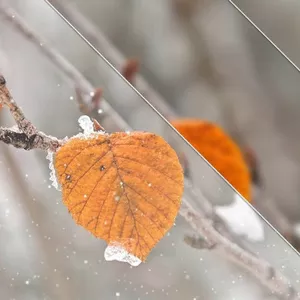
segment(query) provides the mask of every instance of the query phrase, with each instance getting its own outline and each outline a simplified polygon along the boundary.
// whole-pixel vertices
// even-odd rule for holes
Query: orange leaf
[[[214,124],[209,122],[192,119],[183,119],[181,120],[175,120],[171,122],[174,127],[202,154],[215,169],[219,171],[221,175],[225,177],[231,185],[232,184],[249,202],[251,199],[250,195],[251,185],[251,178],[250,173],[241,151],[235,143],[221,128]]]
[[[93,134],[87,139],[76,137],[71,139],[58,150],[55,159],[55,166],[63,193],[63,200],[74,220],[97,237],[104,239],[110,245],[118,244],[129,253],[144,261],[152,249],[173,225],[181,203],[181,198],[183,191],[183,172],[175,151],[160,137],[150,133],[138,132],[133,133]]]

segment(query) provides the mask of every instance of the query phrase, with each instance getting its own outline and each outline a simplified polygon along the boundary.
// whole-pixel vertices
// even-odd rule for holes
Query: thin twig
[[[13,99],[11,95],[6,86],[6,82],[3,76],[0,73],[0,104],[4,106],[8,107],[16,123],[18,130],[0,127],[0,140],[7,144],[10,144],[17,148],[23,148],[24,150],[39,149],[46,151],[52,151],[54,152],[62,145],[63,141],[51,136],[46,135],[42,132],[38,131],[32,123],[26,118],[21,110]]]
[[[15,10],[8,6],[1,3],[0,0],[0,14],[4,19],[10,23],[31,42],[38,47],[41,52],[62,72],[65,74],[68,79],[70,79],[81,92],[84,95],[90,96],[89,99],[94,95],[97,94],[97,90],[92,85],[72,64],[68,61],[54,48],[43,40],[35,31],[31,29],[28,25],[23,19]],[[120,129],[126,127],[127,125],[116,111],[112,109],[108,102],[102,97],[101,104],[103,109],[115,122]]]
[[[127,66],[128,62],[125,58],[113,45],[96,26],[92,24],[72,5],[64,1],[54,0],[49,0],[48,2],[55,8],[70,22],[81,31],[81,32],[103,55],[115,66],[123,70]],[[167,105],[165,100],[139,75],[135,73],[134,85],[139,91],[144,91],[147,96],[163,115],[170,117],[170,119],[176,119],[177,117],[176,113]],[[212,214],[216,220],[218,217],[214,213],[213,208],[210,202],[206,200],[202,207],[206,210],[206,215]],[[86,105],[83,109],[89,116],[94,117],[93,111],[92,113]],[[227,231],[227,236],[232,235],[225,225],[223,232]],[[81,99],[77,99],[80,101],[80,105],[83,103]],[[188,187],[188,189],[192,188],[192,185]]]
[[[196,212],[188,202],[183,198],[183,204],[180,210],[180,214],[200,236],[204,237],[206,242],[205,245],[211,249],[215,249],[219,251],[228,259],[240,265],[247,270],[253,275],[273,293],[275,293],[287,300],[295,299],[299,299],[287,279],[266,262],[261,260],[232,242],[215,230],[211,221],[199,212]],[[29,120],[25,116],[14,100],[12,98],[6,86],[6,83],[2,75],[0,78],[0,103],[10,108],[11,113],[15,120],[20,131],[23,130],[23,133],[29,137],[32,135],[40,136],[41,134]],[[50,141],[43,146],[40,146],[40,139],[34,139],[32,149],[36,148],[38,149],[56,151],[63,143],[63,141],[42,134]],[[18,145],[17,141],[12,139],[11,145]]]
[[[204,78],[209,81],[217,92],[221,96],[223,79],[214,68],[214,63],[202,32],[197,27],[194,22],[193,15],[197,10],[195,9],[198,3],[194,0],[173,0],[173,5],[177,14],[178,18],[190,39],[194,42],[196,52],[202,53],[205,57],[205,70],[208,75]],[[295,238],[294,227],[288,219],[277,207],[275,201],[265,200],[266,197],[256,197],[255,201],[253,201],[253,205],[266,216],[266,217],[280,233],[287,237]],[[227,116],[226,120],[228,120],[230,128],[229,129],[230,134],[240,146],[245,147],[246,143],[244,139],[244,136],[236,122],[236,117],[233,111],[224,101],[220,101],[222,108],[222,112]],[[255,180],[259,179],[261,184],[261,178],[257,178],[257,166],[252,165],[254,173],[253,174]],[[252,185],[255,189],[259,189],[261,196],[262,192],[265,196],[264,187],[260,187],[256,185]],[[246,149],[247,159],[254,158],[251,154],[249,149]],[[203,67],[201,64],[201,71],[203,74]],[[205,5],[210,2],[200,4]],[[184,5],[186,9],[182,9]]]
[[[79,107],[81,112],[88,115],[93,118],[99,117],[96,107],[90,103],[93,97],[102,93],[102,88],[95,89],[85,77],[80,72],[52,47],[45,42],[37,33],[28,26],[21,16],[18,15],[17,12],[10,7],[6,6],[0,4],[0,14],[9,22],[14,26],[30,41],[37,46],[40,51],[69,78],[76,84],[76,94]],[[95,27],[91,25],[73,8],[61,3],[56,3],[56,1],[49,1],[54,5],[61,9],[63,14],[67,15],[67,18],[72,17],[71,22],[74,17],[74,21],[83,23],[84,32],[85,32],[89,38],[102,48],[106,50],[103,52],[108,54],[108,58],[118,65],[124,65],[126,61],[114,46],[107,40],[103,34],[99,33]],[[131,129],[113,109],[102,98],[101,103],[104,111],[119,125],[120,129],[125,131]],[[147,95],[151,95],[151,101],[154,94],[157,103],[165,103],[164,101],[146,82],[142,89],[147,91]],[[210,202],[206,201],[204,207],[207,210],[206,215],[210,214],[212,210]],[[175,115],[175,114],[167,105],[164,110],[167,115]],[[84,95],[89,95],[90,102],[84,100]],[[157,108],[161,109],[163,107],[159,104]],[[141,78],[140,82],[145,82]],[[25,150],[25,145],[23,145]]]
[[[101,100],[101,105],[105,114],[98,114],[98,108],[99,100],[102,95],[102,89],[100,88],[95,89],[85,77],[71,64],[52,47],[40,38],[12,8],[0,5],[0,15],[4,16],[5,20],[9,21],[14,26],[30,41],[37,46],[40,51],[69,78],[75,83],[76,89],[76,97],[80,111],[94,119],[99,119],[100,116],[102,122],[105,116],[109,116],[106,121],[111,125],[113,123],[108,119],[112,119],[118,126],[113,129],[123,131],[132,130],[124,120],[110,106],[103,98]],[[87,21],[84,26],[88,33],[92,35],[91,39],[99,37],[98,44],[104,48],[109,47],[106,51],[110,54],[109,58],[114,58],[116,62],[126,62],[122,58],[122,56],[105,38],[102,34],[96,36],[97,32],[94,26],[90,28]],[[204,197],[200,197],[198,193],[199,200],[207,216],[211,216],[213,220],[219,219],[214,212],[214,210],[210,202]],[[231,236],[231,240],[237,241],[236,237],[229,229],[223,221],[219,220],[218,225],[218,229],[228,237]],[[143,87],[147,93],[147,95],[154,96],[157,104],[164,102],[151,87],[142,80],[139,81],[146,84]],[[79,14],[73,8],[65,7],[65,4],[61,4],[68,15],[75,17]],[[170,110],[168,106],[158,105],[158,109],[163,109],[166,115],[173,116],[175,119],[175,113]],[[185,189],[190,190],[194,187],[191,184],[187,184]],[[135,85],[137,82],[138,77],[135,77]],[[86,95],[89,101],[84,97]],[[106,126],[109,127],[115,127],[117,126]],[[23,144],[25,150],[25,144]]]
[[[81,34],[99,50],[108,61],[114,65],[117,69],[121,69],[126,63],[126,59],[113,45],[96,26],[95,26],[76,9],[75,6],[62,0],[48,0],[49,3],[55,8],[73,25],[78,28]],[[151,102],[163,115],[169,119],[174,119],[178,117],[170,106],[166,104],[166,102],[143,78],[143,77],[137,74],[135,78],[134,85],[137,90],[141,91],[144,96],[151,100]],[[187,31],[193,40],[197,41],[196,46],[202,52],[209,53],[208,49],[204,48],[205,43],[199,31],[195,29],[193,24],[191,23],[187,25]],[[287,227],[281,228],[280,226],[285,223],[286,217],[278,210],[279,213],[271,221],[282,234],[293,235],[293,233],[285,231]],[[213,70],[212,61],[207,54],[206,60],[207,64],[207,70],[211,76],[211,78],[217,88],[220,84],[220,80]],[[194,0],[188,0],[186,5],[190,6],[189,13],[185,14],[184,17],[185,21],[188,19],[198,2]],[[237,126],[232,126],[231,130],[236,134]],[[181,4],[185,1],[177,0],[177,4]],[[224,105],[225,112],[231,114]],[[280,219],[284,220],[281,222],[276,222]],[[290,224],[289,229],[294,227]],[[237,136],[241,137],[240,132]],[[181,13],[186,11],[181,10]]]
[[[203,237],[203,246],[213,251],[217,252],[222,256],[238,265],[239,265],[250,273],[264,286],[269,289],[273,295],[277,295],[280,299],[289,300],[300,299],[300,295],[298,293],[293,287],[290,281],[282,275],[279,271],[275,269],[267,262],[244,250],[224,237],[218,232],[214,228],[209,220],[202,216],[198,211],[196,212],[185,198],[182,199],[183,203],[179,213],[199,235]]]
[[[92,24],[89,20],[70,3],[62,0],[46,0],[46,1],[73,25],[99,52],[110,63],[118,70],[121,70],[126,63],[126,59],[120,52],[98,28]],[[134,86],[145,98],[150,99],[153,106],[168,119],[176,119],[176,112],[171,108],[158,92],[153,89],[150,85],[141,75],[137,74],[134,82]]]
[[[282,214],[280,210],[268,195],[267,196],[265,190],[254,186],[253,189],[254,194],[253,197],[254,204],[258,211],[268,220],[273,224],[273,226],[281,232],[283,236],[295,246],[297,244],[298,246],[300,241],[295,231],[295,227],[286,216]]]
[[[269,264],[259,259],[232,243],[215,230],[210,219],[209,224],[203,224],[202,219],[188,209],[188,210],[181,209],[180,214],[188,219],[193,215],[194,220],[198,222],[198,226],[193,225],[194,229],[202,236],[206,236],[206,241],[210,241],[210,245],[216,246],[226,257],[239,264],[249,271],[274,293],[284,297],[283,299],[300,299],[295,294],[294,289],[290,287],[288,281],[279,273],[272,268]],[[124,65],[124,58],[112,45],[105,36],[80,13],[72,6],[63,1],[55,0],[48,0],[70,23],[80,30],[84,37],[96,47],[104,56],[111,63],[116,67]],[[162,99],[140,76],[136,76],[135,87],[146,95],[150,99],[152,104],[164,115],[170,118],[177,116],[165,103]],[[209,233],[210,238],[207,237],[206,233]]]
[[[126,66],[126,59],[95,25],[92,24],[82,13],[78,11],[74,5],[63,0],[47,0],[50,4],[60,12],[72,25],[76,27],[85,38],[96,47],[103,56],[118,69],[121,70]],[[183,4],[188,6],[188,13],[184,13],[183,19],[189,22],[185,23],[187,32],[194,42],[196,40],[196,51],[204,52],[207,53],[205,61],[206,63],[206,69],[211,78],[210,78],[216,88],[220,89],[220,79],[213,69],[213,63],[209,55],[209,50],[205,46],[205,42],[199,31],[194,26],[189,18],[194,11],[198,3],[197,1],[193,0],[184,1],[180,0],[176,0],[175,4]],[[175,112],[167,103],[146,81],[141,75],[136,74],[134,81],[134,87],[138,90],[148,99],[150,99],[152,104],[168,119],[174,119],[179,118]],[[291,232],[286,232],[287,227],[280,227],[286,219],[284,215],[278,210],[276,210],[280,213],[270,220],[282,234],[289,236],[294,234]],[[239,131],[237,134],[237,126],[231,125],[231,131],[240,138],[242,137]],[[236,119],[231,117],[232,112],[224,105],[224,112],[229,115],[232,122]],[[178,9],[176,10],[179,14],[187,11]],[[289,229],[294,227],[290,224]],[[276,222],[281,219],[284,221]]]
[[[242,240],[240,236],[236,235],[228,226],[224,220],[218,216],[213,205],[209,202],[207,198],[200,190],[195,188],[191,181],[191,179],[187,176],[185,176],[185,192],[187,197],[191,203],[195,203],[196,207],[202,212],[203,219],[204,218],[211,221],[210,222],[218,232],[229,240],[238,245],[245,250],[249,251],[244,245]],[[187,244],[194,248],[199,248],[199,241],[201,245],[203,236],[198,236],[186,234],[184,239]]]
[[[182,207],[180,213],[197,233],[201,236],[205,237],[205,245],[212,249],[218,250],[223,255],[227,258],[240,265],[247,270],[264,284],[269,290],[285,299],[300,299],[296,294],[286,278],[273,269],[268,263],[260,259],[233,243],[225,237],[224,237],[217,231],[215,229],[211,220],[207,219],[198,212],[194,211],[188,202],[184,198]],[[56,55],[47,55],[52,61],[57,63],[58,67],[64,71],[68,71],[64,68],[66,61],[57,61],[58,53],[52,52]],[[16,21],[16,14],[14,18],[11,18],[12,12],[11,12],[3,14],[11,21]],[[4,100],[7,92],[3,87],[0,91],[0,94]],[[42,49],[46,55],[49,54],[48,47],[42,47]],[[27,34],[28,37],[36,43],[39,41],[34,41],[35,36],[29,35]],[[80,78],[85,82],[85,87],[90,86],[90,85],[84,78]],[[65,72],[72,79],[76,81],[72,74]],[[20,30],[26,35],[26,31],[21,26]],[[18,25],[22,26],[21,19],[17,20]],[[19,145],[14,140],[10,143]],[[45,150],[44,147],[35,147]],[[48,138],[52,141],[52,136]],[[6,101],[1,100],[2,104]],[[4,13],[0,8],[0,12]],[[29,124],[27,123],[25,130]],[[33,134],[41,134],[39,132]]]

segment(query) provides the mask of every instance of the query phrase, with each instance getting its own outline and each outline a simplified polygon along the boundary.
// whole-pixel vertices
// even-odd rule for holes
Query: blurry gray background
[[[299,74],[227,1],[185,0],[153,1],[139,0],[122,1],[118,0],[68,0],[77,10],[95,25],[125,57],[137,57],[141,64],[141,74],[179,116],[201,118],[216,122],[239,140],[242,146],[251,147],[256,153],[265,186],[265,195],[272,200],[292,223],[300,221],[300,143],[298,137],[300,125]],[[210,253],[193,249],[183,243],[183,235],[188,227],[181,221],[152,253],[147,263],[137,268],[114,262],[104,262],[103,253],[105,245],[74,224],[61,202],[61,194],[52,188],[45,153],[20,151],[0,144],[0,206],[0,242],[0,283],[1,299],[170,299],[241,299],[245,300],[273,299],[245,272]],[[0,18],[0,72],[4,73],[14,96],[27,115],[40,130],[59,137],[78,133],[77,119],[80,114],[74,102],[74,85],[25,37],[8,22]],[[140,100],[100,58],[42,1],[2,0],[12,6],[30,25],[71,62],[96,86],[102,86],[108,102],[115,103],[124,97],[135,105]],[[300,47],[297,36],[299,4],[295,1],[236,1],[296,62]],[[266,226],[266,238],[264,242],[251,245],[253,249],[290,277],[295,284],[299,285],[299,258]],[[138,128],[150,109],[141,105],[140,114],[129,120]],[[160,130],[162,121],[157,117],[143,126]],[[227,185],[217,182],[225,191],[218,197],[231,199],[232,194]],[[7,113],[1,112],[1,126],[13,124]],[[198,176],[215,177],[204,166]],[[214,195],[215,180],[206,184]],[[118,113],[125,116],[120,104]],[[112,49],[103,49],[110,53]]]
[[[257,156],[267,192],[284,212],[295,221],[299,220],[300,203],[299,198],[300,189],[299,180],[300,144],[298,136],[300,126],[299,73],[226,1],[199,1],[195,0],[145,1],[89,1],[73,0],[79,11],[96,25],[126,57],[137,57],[141,63],[141,72],[147,80],[177,112],[180,116],[201,118],[217,122],[231,134],[240,136],[243,143],[252,148]],[[244,10],[297,63],[299,45],[297,31],[299,4],[295,1],[236,1]]]

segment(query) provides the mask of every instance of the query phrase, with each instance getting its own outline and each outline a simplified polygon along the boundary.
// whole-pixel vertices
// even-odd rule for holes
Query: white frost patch
[[[103,131],[99,131],[95,132],[94,129],[94,124],[90,117],[84,115],[80,117],[79,117],[78,121],[79,125],[83,130],[83,133],[78,133],[78,134],[71,137],[71,139],[75,138],[88,139],[92,139],[96,137],[98,135],[102,135],[107,134]]]
[[[217,215],[224,220],[234,233],[238,235],[245,236],[251,241],[255,242],[264,241],[264,229],[263,224],[260,218],[252,208],[246,203],[242,200],[240,196],[236,194],[234,201],[230,205],[224,206],[216,206],[215,209]]]
[[[108,261],[114,261],[114,260],[122,262],[126,262],[130,264],[132,266],[138,266],[141,262],[141,260],[133,255],[127,252],[122,246],[117,244],[112,244],[114,245],[108,245],[105,250],[104,255],[105,260]]]
[[[80,126],[83,130],[84,134],[90,135],[88,134],[94,133],[94,126],[92,121],[89,116],[83,115],[78,120],[78,122]]]
[[[52,186],[56,188],[56,189],[60,191],[59,185],[58,182],[56,175],[56,171],[55,170],[53,161],[54,159],[54,153],[50,151],[48,151],[48,153],[46,157],[49,161],[50,177],[50,181],[52,181]]]

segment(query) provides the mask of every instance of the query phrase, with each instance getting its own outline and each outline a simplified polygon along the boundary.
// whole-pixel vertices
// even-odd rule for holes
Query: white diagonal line
[[[285,59],[289,61],[298,72],[300,72],[300,68],[281,50],[263,31],[242,11],[232,0],[228,0],[234,7],[244,18],[250,22],[252,26],[254,26],[257,31],[265,37],[272,46],[276,48],[276,49]]]

